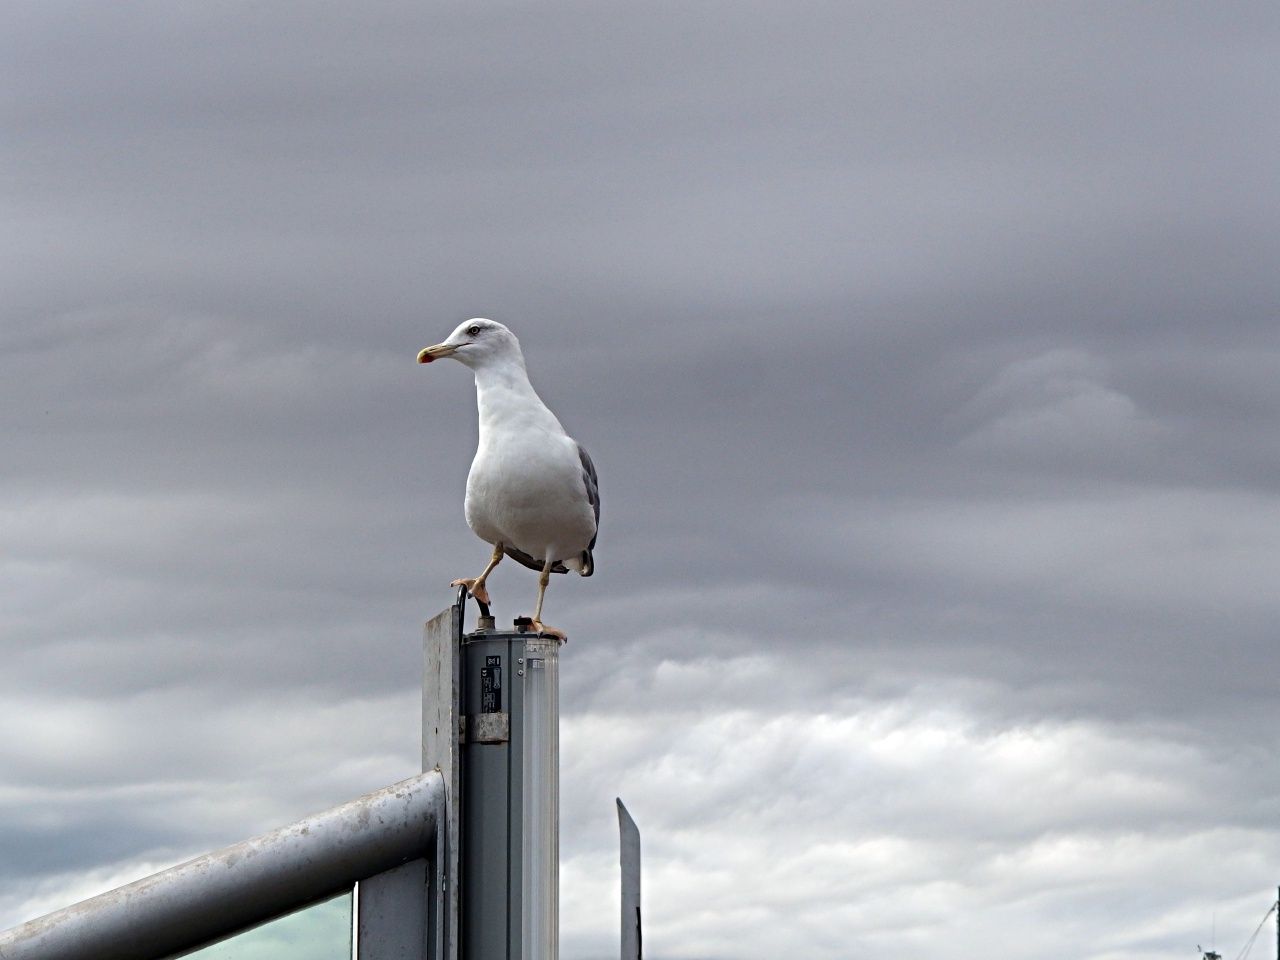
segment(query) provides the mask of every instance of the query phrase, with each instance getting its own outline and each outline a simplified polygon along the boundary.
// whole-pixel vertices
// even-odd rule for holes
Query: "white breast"
[[[540,561],[548,558],[558,561],[576,557],[588,547],[595,532],[595,518],[586,493],[576,442],[562,433],[537,429],[485,431],[468,477],[465,507],[467,522],[476,534],[488,542],[509,545]]]

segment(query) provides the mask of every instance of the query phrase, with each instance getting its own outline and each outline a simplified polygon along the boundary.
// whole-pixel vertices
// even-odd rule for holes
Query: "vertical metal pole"
[[[429,873],[427,860],[419,858],[357,883],[355,922],[356,956],[364,960],[432,960],[439,956],[430,942],[430,920],[428,907]]]
[[[427,955],[438,960],[459,960],[460,856],[461,836],[460,832],[461,782],[460,744],[463,717],[460,704],[461,676],[462,598],[461,593],[457,602],[427,623],[424,635],[424,661],[422,743],[422,770],[439,769],[445,779],[446,816],[437,831],[437,847],[428,936]]]
[[[616,801],[619,822],[621,887],[620,906],[620,960],[642,960],[641,893],[641,848],[638,827],[619,797]]]
[[[462,637],[461,706],[465,739],[461,752],[461,893],[460,954],[466,960],[556,960],[558,953],[558,640],[519,632],[479,629]]]
[[[524,642],[524,669],[516,673],[523,678],[522,768],[523,782],[521,892],[523,937],[522,942],[524,960],[555,960],[558,955],[559,766],[558,737],[559,706],[558,697],[558,663],[560,640],[536,637]]]

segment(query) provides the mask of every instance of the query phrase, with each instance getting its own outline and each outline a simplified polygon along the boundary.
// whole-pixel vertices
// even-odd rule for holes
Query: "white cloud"
[[[589,815],[571,801],[566,815],[590,817],[585,833],[573,819],[565,849],[566,956],[601,955],[615,924],[616,862],[598,849],[616,841],[601,785],[614,784],[641,826],[645,858],[646,948],[658,956],[769,957],[788,952],[833,959],[860,952],[964,958],[1004,930],[1006,952],[1025,957],[1105,957],[1147,926],[1158,950],[1172,951],[1196,935],[1207,913],[1236,897],[1219,919],[1239,929],[1260,904],[1242,893],[1268,881],[1267,859],[1280,849],[1267,831],[1218,825],[1249,797],[1215,787],[1231,776],[1229,765],[1189,742],[1184,731],[1075,721],[1020,724],[994,721],[961,691],[934,688],[897,701],[849,703],[834,712],[754,701],[732,712],[704,713],[687,693],[694,674],[706,689],[732,685],[735,673],[757,669],[750,659],[653,670],[653,696],[674,707],[642,719],[600,711],[567,717],[561,753],[567,758],[565,794],[585,781],[597,807]],[[1231,864],[1235,874],[1207,882],[1207,860]],[[1108,918],[1117,896],[1128,897],[1123,925]],[[1147,884],[1162,886],[1164,897],[1133,897]],[[769,666],[780,676],[796,666],[778,656]],[[1175,919],[1166,915],[1170,900],[1186,905]],[[1197,915],[1197,897],[1210,904]]]
[[[963,452],[1040,464],[1102,457],[1128,459],[1146,457],[1171,431],[1140,410],[1133,399],[1109,384],[1106,363],[1080,350],[1058,349],[1007,364],[956,415],[957,421],[968,425],[957,446]]]

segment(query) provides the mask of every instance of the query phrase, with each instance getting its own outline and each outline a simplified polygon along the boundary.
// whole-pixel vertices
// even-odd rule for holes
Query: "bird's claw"
[[[567,636],[563,631],[548,626],[537,620],[533,620],[531,625],[534,631],[540,634],[546,635],[562,641],[567,641]]]
[[[459,579],[452,581],[451,586],[455,587],[460,586],[465,587],[470,595],[478,601],[486,606],[490,604],[490,596],[483,582],[476,579]]]

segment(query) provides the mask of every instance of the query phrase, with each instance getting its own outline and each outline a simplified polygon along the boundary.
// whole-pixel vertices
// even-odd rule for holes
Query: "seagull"
[[[475,534],[494,547],[488,563],[477,578],[452,581],[482,603],[490,603],[485,581],[505,554],[526,567],[540,571],[538,597],[532,620],[536,631],[564,640],[564,633],[540,622],[544,597],[552,573],[576,572],[591,577],[600,510],[597,474],[590,456],[566,431],[530,385],[519,341],[504,324],[478,317],[460,324],[443,342],[418,352],[419,364],[451,356],[474,371],[479,417],[478,447],[466,482],[465,519]]]

